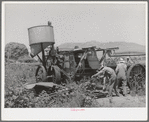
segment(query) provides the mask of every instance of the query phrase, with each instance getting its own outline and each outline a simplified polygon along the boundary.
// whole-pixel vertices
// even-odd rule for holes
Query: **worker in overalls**
[[[126,74],[127,70],[127,66],[124,60],[122,59],[124,58],[120,58],[120,59],[115,70],[117,77],[117,82],[118,86],[117,84],[119,90],[120,83],[122,83],[122,85],[123,95],[126,96],[127,94],[127,86],[126,88],[127,82]]]
[[[55,65],[57,62],[56,58],[57,54],[56,49],[55,51],[54,45],[52,45],[50,50],[49,53],[51,60],[51,64]]]
[[[117,91],[116,90],[116,76],[115,72],[112,68],[101,65],[102,66],[98,69],[98,73],[95,74],[91,77],[93,78],[94,77],[103,78],[104,80],[103,90],[104,92],[107,88],[108,86],[109,93],[108,91],[108,96],[111,97],[112,97],[112,90],[114,89],[115,90],[115,94],[118,95]]]

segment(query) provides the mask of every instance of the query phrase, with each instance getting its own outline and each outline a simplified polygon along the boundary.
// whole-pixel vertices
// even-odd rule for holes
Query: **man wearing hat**
[[[124,58],[120,58],[119,63],[118,62],[116,69],[115,70],[117,77],[117,81],[118,87],[119,89],[119,84],[122,82],[123,95],[126,96],[127,92],[126,86],[127,84],[126,71],[127,73],[127,66],[124,60],[122,59]]]
[[[115,72],[112,68],[101,65],[102,66],[98,69],[98,73],[96,73],[96,74],[92,76],[92,78],[95,77],[103,78],[104,80],[104,85],[103,90],[107,89],[106,88],[106,80],[104,79],[108,79],[108,83],[107,86],[109,87],[109,91],[108,96],[111,97],[112,97],[112,90],[114,89],[117,96],[118,94],[116,90],[116,76]]]

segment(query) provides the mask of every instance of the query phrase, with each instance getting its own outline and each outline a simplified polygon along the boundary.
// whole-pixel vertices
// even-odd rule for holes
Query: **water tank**
[[[31,53],[34,57],[35,56],[42,51],[42,46],[44,50],[46,47],[55,43],[54,36],[53,26],[45,25],[41,25],[43,26],[36,26],[29,28],[28,29],[29,40],[29,44],[31,48]]]

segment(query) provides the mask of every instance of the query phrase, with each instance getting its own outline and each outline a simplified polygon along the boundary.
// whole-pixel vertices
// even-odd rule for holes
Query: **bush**
[[[19,60],[17,59],[21,56],[28,55],[29,54],[28,50],[24,44],[13,42],[6,44],[5,49],[5,59],[6,59],[10,60],[8,59]]]

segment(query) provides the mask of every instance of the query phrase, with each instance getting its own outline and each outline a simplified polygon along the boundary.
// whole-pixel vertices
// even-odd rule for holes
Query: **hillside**
[[[115,47],[119,47],[119,51],[118,49],[117,52],[145,52],[145,46],[134,43],[122,42],[113,42],[101,43],[97,41],[88,41],[90,42],[80,43],[71,43],[73,42],[69,43],[65,43],[60,45],[59,46],[60,49],[65,48],[69,48],[67,49],[72,48],[72,50],[75,46],[79,46],[81,48],[90,46],[94,46],[102,48],[108,48]]]

